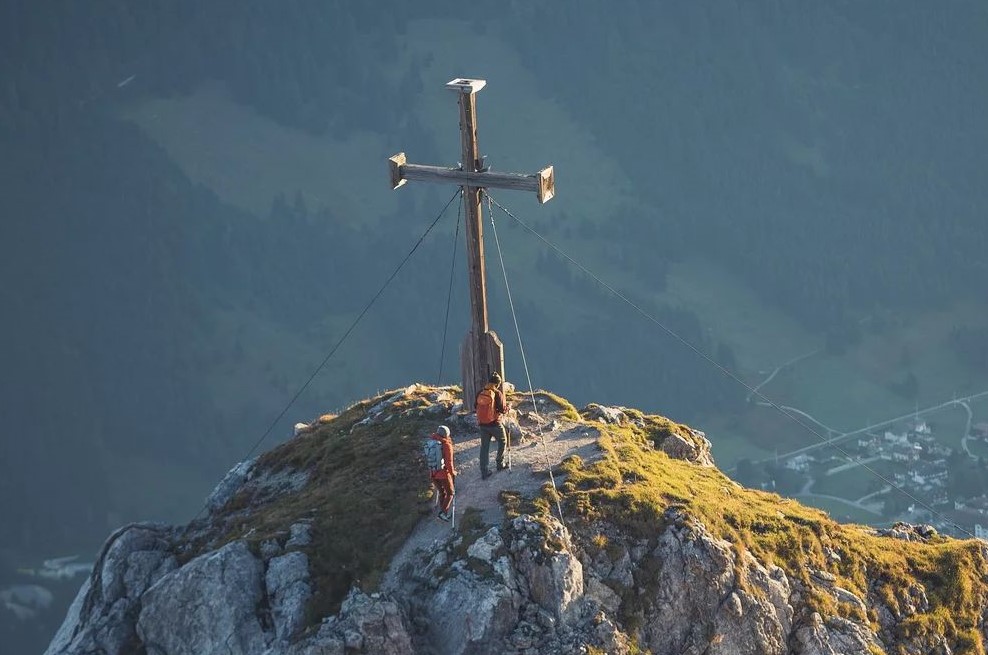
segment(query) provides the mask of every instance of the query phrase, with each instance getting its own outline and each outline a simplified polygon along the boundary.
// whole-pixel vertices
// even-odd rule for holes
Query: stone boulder
[[[674,459],[686,460],[702,466],[713,467],[715,466],[711,450],[711,444],[703,432],[692,430],[689,438],[673,433],[664,438],[657,446],[661,450]]]
[[[428,641],[440,655],[493,655],[502,652],[498,645],[501,639],[510,632],[516,622],[520,603],[519,596],[500,581],[481,578],[470,573],[464,568],[457,570],[457,574],[442,583],[431,598],[427,612],[429,628]]]
[[[929,525],[914,525],[900,521],[891,526],[890,528],[877,530],[877,534],[900,540],[927,543],[938,535],[936,529]]]
[[[606,406],[594,403],[590,403],[579,412],[585,418],[602,422],[607,424],[622,425],[629,423],[629,419],[623,408]]]
[[[871,632],[862,626],[849,620],[838,617],[831,618],[825,622],[819,614],[814,612],[810,616],[809,621],[795,630],[794,639],[795,645],[794,652],[798,655],[869,655],[876,652],[884,652],[884,650]]]
[[[144,523],[127,525],[114,532],[107,541],[98,557],[91,575],[83,584],[58,631],[46,651],[46,655],[71,655],[97,652],[109,655],[123,655],[134,652],[141,644],[135,627],[144,592],[158,580],[177,568],[177,560],[169,550],[172,531],[165,525]]]
[[[286,641],[296,636],[304,626],[306,618],[306,609],[308,601],[313,593],[309,579],[308,558],[303,552],[294,551],[284,555],[271,558],[265,575],[266,592],[277,639]]]
[[[230,470],[217,485],[208,497],[206,502],[206,506],[210,512],[215,512],[224,506],[250,479],[257,458],[238,463]]]
[[[415,655],[415,650],[407,630],[404,613],[393,598],[377,593],[368,595],[355,588],[350,591],[338,614],[327,618],[313,637],[300,641],[284,652],[295,655]]]
[[[545,523],[538,522],[528,515],[521,515],[511,521],[512,536],[510,549],[519,572],[528,583],[528,596],[539,606],[548,612],[557,620],[564,623],[571,619],[578,608],[577,602],[582,599],[584,591],[583,566],[573,552],[568,531],[554,519],[548,518]]]
[[[145,592],[137,624],[137,632],[148,653],[156,655],[195,655],[230,652],[246,655],[261,655],[268,647],[268,637],[262,628],[257,609],[263,597],[263,563],[252,555],[245,541],[233,541],[218,550],[199,556],[180,568],[164,576]]]
[[[667,529],[661,534],[650,556],[660,563],[657,579],[647,581],[650,588],[654,589],[652,610],[645,613],[641,631],[641,644],[655,652],[706,652],[712,655],[734,653],[785,654],[793,616],[788,600],[791,592],[789,583],[782,569],[775,568],[770,572],[750,556],[739,557],[728,542],[714,538],[704,527],[674,509],[666,512]],[[740,581],[743,569],[745,582]]]

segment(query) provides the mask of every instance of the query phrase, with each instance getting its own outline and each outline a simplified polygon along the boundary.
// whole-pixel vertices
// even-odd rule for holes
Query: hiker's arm
[[[451,443],[447,440],[442,444],[444,461],[446,465],[446,471],[448,475],[452,476],[456,475],[453,459],[453,451]]]

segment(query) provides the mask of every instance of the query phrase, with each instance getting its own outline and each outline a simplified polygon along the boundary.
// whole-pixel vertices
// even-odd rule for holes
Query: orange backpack
[[[476,401],[476,412],[478,424],[487,425],[496,423],[498,417],[496,410],[496,390],[489,388],[484,388],[478,395]]]

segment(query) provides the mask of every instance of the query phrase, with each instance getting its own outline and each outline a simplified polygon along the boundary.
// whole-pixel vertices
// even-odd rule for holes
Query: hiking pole
[[[456,503],[455,497],[456,495],[454,490],[453,498],[451,506],[451,530],[455,532],[455,525]]]
[[[507,450],[507,469],[510,474],[512,470],[512,450],[511,435],[506,426],[502,423],[501,428],[504,432]],[[500,386],[500,390],[505,403],[505,415],[507,415],[509,410],[507,404],[507,398],[504,389],[504,381],[503,377]]]

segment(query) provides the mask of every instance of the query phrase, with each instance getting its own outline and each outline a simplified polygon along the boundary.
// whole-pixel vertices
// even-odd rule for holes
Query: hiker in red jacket
[[[507,441],[507,436],[505,428],[501,422],[502,417],[509,409],[502,387],[502,380],[500,374],[496,371],[491,374],[489,382],[478,394],[475,405],[479,429],[481,434],[480,463],[482,479],[490,478],[491,473],[489,469],[490,449],[490,443],[492,439],[497,439],[496,467],[499,472],[507,467],[504,460]]]
[[[453,447],[449,428],[444,425],[440,425],[435,433],[430,436],[431,440],[438,442],[441,447],[442,458],[440,466],[430,471],[431,481],[438,494],[439,500],[439,512],[438,516],[441,520],[449,521],[451,517],[450,510],[455,492],[455,479],[457,472],[453,463]]]

